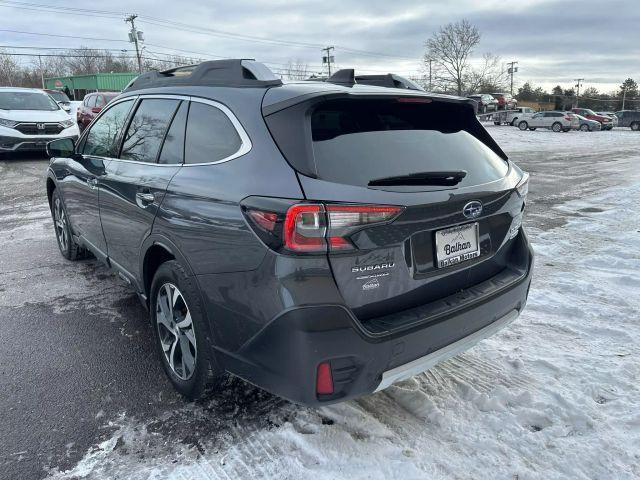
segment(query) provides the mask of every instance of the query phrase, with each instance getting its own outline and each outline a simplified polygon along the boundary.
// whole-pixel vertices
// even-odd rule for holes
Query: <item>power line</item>
[[[146,15],[139,15],[140,23],[144,23],[162,27],[214,36],[218,36],[243,41],[285,45],[311,49],[322,49],[324,45],[315,43],[276,39],[241,34],[203,27],[193,25]],[[67,14],[86,16],[96,16],[106,18],[120,18],[124,13],[93,9],[51,6],[36,3],[7,0],[0,0],[0,7],[5,7],[59,13],[63,11]],[[416,58],[358,49],[340,45],[335,46],[342,51],[360,55],[408,60],[416,60]]]

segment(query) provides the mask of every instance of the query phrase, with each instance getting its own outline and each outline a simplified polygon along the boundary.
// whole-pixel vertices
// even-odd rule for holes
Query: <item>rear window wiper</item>
[[[439,171],[414,173],[406,175],[385,177],[369,181],[368,186],[389,186],[412,185],[454,186],[461,182],[463,178],[468,174],[463,170],[458,171]]]

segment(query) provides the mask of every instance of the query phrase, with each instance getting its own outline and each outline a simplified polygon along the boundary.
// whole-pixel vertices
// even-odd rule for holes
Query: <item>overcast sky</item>
[[[13,2],[0,0],[0,42],[1,46],[77,47],[82,45],[100,48],[129,49],[131,44],[111,40],[126,40],[128,27],[120,17],[102,11],[139,14],[138,26],[144,33],[149,56],[158,52],[187,54],[170,48],[193,51],[195,56],[255,58],[277,68],[296,58],[310,65],[311,71],[319,71],[323,45],[335,45],[335,59],[339,67],[353,67],[367,73],[385,73],[391,71],[410,76],[420,75],[425,42],[441,25],[466,18],[481,30],[482,39],[474,54],[478,60],[485,51],[498,55],[505,61],[518,60],[517,85],[529,81],[549,89],[558,84],[566,88],[573,87],[576,78],[585,78],[583,87],[594,86],[603,91],[613,90],[628,76],[640,81],[640,0],[520,0],[513,2],[502,0],[362,0],[285,1],[281,0],[241,0],[229,1],[155,0],[92,2],[73,0],[54,1],[36,0]],[[92,40],[28,35],[5,30],[101,38],[105,40]],[[57,5],[61,8],[56,12],[38,10],[35,4]],[[179,26],[160,25],[156,19],[180,22]],[[101,10],[92,14],[78,12],[75,8]],[[198,33],[193,29],[212,29],[220,33]]]

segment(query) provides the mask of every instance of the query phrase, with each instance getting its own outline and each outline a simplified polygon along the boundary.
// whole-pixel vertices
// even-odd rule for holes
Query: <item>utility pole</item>
[[[519,62],[517,61],[511,61],[513,62],[509,62],[506,64],[510,66],[507,70],[507,72],[510,76],[510,94],[513,95],[514,77],[514,73],[518,71],[518,67],[514,66]]]
[[[574,80],[577,82],[576,87],[577,88],[576,95],[576,107],[580,106],[579,105],[579,99],[580,87],[582,83],[584,80],[584,78],[579,78]]]
[[[627,89],[627,85],[625,83],[623,90],[622,106],[621,110],[624,110],[625,108],[625,102]]]
[[[429,91],[432,91],[432,65],[433,59],[429,58],[427,59],[429,66]]]
[[[322,63],[325,64],[326,62],[328,69],[328,75],[330,78],[331,74],[331,65],[335,60],[334,56],[331,55],[331,50],[333,50],[336,48],[333,46],[328,46],[324,48],[321,51],[326,52],[326,56],[322,56]]]
[[[125,18],[125,22],[130,23],[131,25],[131,30],[129,34],[129,41],[135,44],[137,62],[138,66],[139,73],[142,73],[142,67],[140,51],[138,42],[139,38],[142,38],[142,32],[137,32],[135,25],[135,20],[137,17],[136,13]]]
[[[42,60],[40,55],[38,55],[39,63],[39,67],[41,79],[42,89],[45,89],[44,73],[42,64]]]

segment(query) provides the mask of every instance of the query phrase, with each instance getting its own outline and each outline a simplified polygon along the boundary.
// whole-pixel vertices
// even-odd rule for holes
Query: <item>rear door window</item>
[[[149,163],[155,163],[166,132],[180,101],[169,99],[143,99],[137,109],[130,123],[124,138],[120,158],[135,161]]]
[[[158,163],[163,164],[179,164],[183,162],[186,124],[189,102],[183,101],[173,119],[170,127],[166,135],[159,158]]]
[[[324,180],[358,186],[367,186],[370,180],[426,172],[465,170],[468,174],[457,186],[481,184],[502,178],[508,172],[508,164],[486,145],[465,130],[463,118],[451,113],[446,104],[416,103],[404,103],[395,99],[374,100],[329,100],[317,106],[311,114],[311,126],[314,158],[318,177]]]
[[[208,163],[220,161],[226,159],[239,151],[242,145],[242,141],[234,125],[224,112],[214,106],[198,102],[191,102],[187,123],[185,146],[185,163],[191,164]]]

